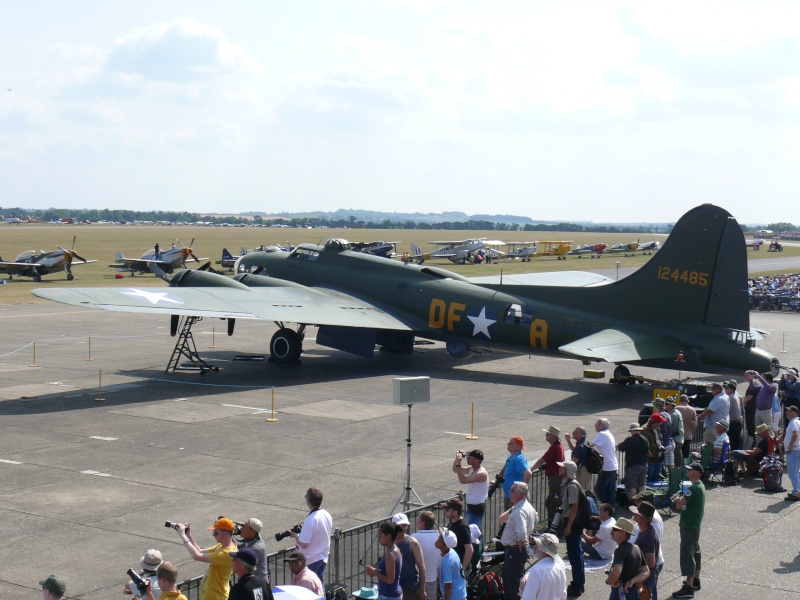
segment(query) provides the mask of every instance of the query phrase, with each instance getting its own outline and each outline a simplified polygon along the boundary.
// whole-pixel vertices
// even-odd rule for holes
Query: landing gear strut
[[[281,326],[279,330],[274,334],[270,342],[270,355],[269,362],[280,364],[299,364],[302,351],[302,342],[304,338],[304,326],[300,326],[299,330],[295,331],[289,328]]]

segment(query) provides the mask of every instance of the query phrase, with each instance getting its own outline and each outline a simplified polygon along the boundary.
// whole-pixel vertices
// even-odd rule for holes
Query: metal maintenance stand
[[[197,322],[201,321],[203,317],[189,316],[183,318],[183,322],[178,335],[178,339],[165,372],[180,370],[187,370],[198,371],[203,375],[211,371],[218,372],[219,368],[209,364],[200,357],[197,351],[191,330],[192,326]],[[194,365],[190,367],[179,366],[179,362],[181,357],[188,359]]]

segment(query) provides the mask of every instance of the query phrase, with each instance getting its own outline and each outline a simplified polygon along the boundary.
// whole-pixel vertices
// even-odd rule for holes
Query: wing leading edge
[[[391,315],[368,303],[340,293],[331,294],[316,289],[296,287],[280,287],[241,289],[222,287],[199,288],[126,288],[36,289],[31,292],[41,298],[70,305],[109,311],[222,318],[252,319],[315,325],[387,329],[407,331],[409,327]]]

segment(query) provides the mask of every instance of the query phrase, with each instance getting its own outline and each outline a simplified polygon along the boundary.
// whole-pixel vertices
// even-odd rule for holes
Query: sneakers
[[[692,586],[695,591],[697,591],[701,590],[701,584],[700,579],[699,577],[695,577],[693,581],[693,582]]]
[[[688,585],[684,583],[680,590],[672,594],[672,598],[681,599],[694,598],[694,591],[693,587]]]
[[[793,494],[788,494],[785,498],[786,499],[783,500],[792,502],[799,501],[800,501],[800,498],[799,498]]]
[[[570,584],[567,588],[567,596],[570,597],[578,597],[582,595],[582,591],[579,590],[575,588],[571,585]]]

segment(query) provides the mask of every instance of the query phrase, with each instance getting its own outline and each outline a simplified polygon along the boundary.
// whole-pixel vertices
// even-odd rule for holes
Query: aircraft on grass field
[[[657,241],[649,241],[651,242],[639,243],[636,249],[644,254],[650,255],[659,250],[661,244]]]
[[[594,258],[596,254],[599,257],[608,246],[603,242],[592,245],[586,245],[582,247],[579,247],[568,252],[568,255],[576,255],[580,258],[583,258],[584,255],[588,255],[592,258]]]
[[[565,255],[569,253],[571,249],[571,241],[543,241],[538,243],[542,246],[538,251],[531,255],[532,257],[551,256],[556,256],[558,260],[567,260]]]
[[[745,240],[745,245],[747,248],[751,248],[757,251],[760,250],[761,245],[765,243],[763,239],[752,239],[748,240]]]
[[[2,218],[4,223],[15,224],[21,224],[27,222],[23,220],[16,217],[7,217],[3,216]]]
[[[197,258],[193,253],[192,246],[194,242],[194,237],[189,247],[185,247],[177,240],[177,246],[173,243],[171,248],[166,250],[159,250],[157,257],[155,248],[144,253],[140,259],[125,258],[121,252],[117,253],[114,263],[108,266],[122,272],[129,271],[132,277],[137,273],[154,273],[152,267],[153,263],[166,273],[171,273],[180,268],[185,268],[186,260],[190,257],[196,261],[209,260],[205,258]]]
[[[214,263],[230,270],[233,270],[235,263],[240,257],[250,253],[258,252],[290,251],[294,248],[288,244],[286,247],[278,245],[262,245],[248,251],[243,245],[240,250],[240,255],[235,256],[231,255],[227,248],[223,248],[221,259]]]
[[[509,248],[509,249],[505,256],[505,257],[510,259],[515,258],[520,258],[524,262],[530,262],[532,256],[534,256],[537,250],[536,245],[538,241],[530,241],[528,242],[514,242],[503,244]]]
[[[31,250],[24,252],[17,257],[14,262],[4,262],[0,257],[0,273],[8,273],[10,281],[15,276],[31,277],[36,282],[40,282],[42,276],[58,271],[66,271],[68,281],[74,279],[71,269],[72,266],[96,262],[96,260],[87,260],[77,254],[74,250],[76,236],[74,236],[71,249],[67,250],[60,246],[55,251],[47,252],[43,250],[38,252]]]
[[[628,256],[629,251],[633,255],[639,246],[639,241],[626,244],[614,243],[611,247],[607,249],[607,252],[612,254],[619,253],[624,253],[624,256]]]
[[[396,245],[400,243],[400,241],[381,241],[363,242],[351,242],[351,248],[355,251],[382,257],[387,258],[393,258],[396,254]]]
[[[629,364],[707,372],[777,369],[779,361],[755,344],[763,333],[750,328],[747,286],[747,259],[740,226],[726,210],[708,204],[692,209],[679,220],[661,250],[635,273],[619,281],[580,273],[545,273],[546,283],[538,285],[479,284],[444,269],[385,260],[351,250],[349,242],[332,238],[323,245],[301,244],[293,252],[251,253],[237,260],[235,279],[195,270],[182,270],[172,277],[168,287],[127,288],[35,289],[34,295],[70,305],[114,311],[172,315],[172,333],[177,331],[180,316],[226,318],[232,335],[236,318],[275,321],[280,326],[269,343],[272,363],[295,363],[300,359],[306,326],[317,326],[315,343],[370,358],[378,345],[388,351],[412,353],[416,337],[443,341],[452,357],[465,358],[475,353],[505,352],[569,356],[588,364],[597,360],[616,364],[615,380],[625,382]],[[631,298],[646,298],[647,302],[631,302]]]
[[[425,253],[416,244],[412,243],[411,246],[412,252],[409,258],[421,265],[428,259],[445,258],[454,263],[461,264],[466,264],[476,251],[484,247],[485,244],[483,239],[465,239],[467,240],[449,241],[431,241],[427,243],[437,246],[437,250]]]

